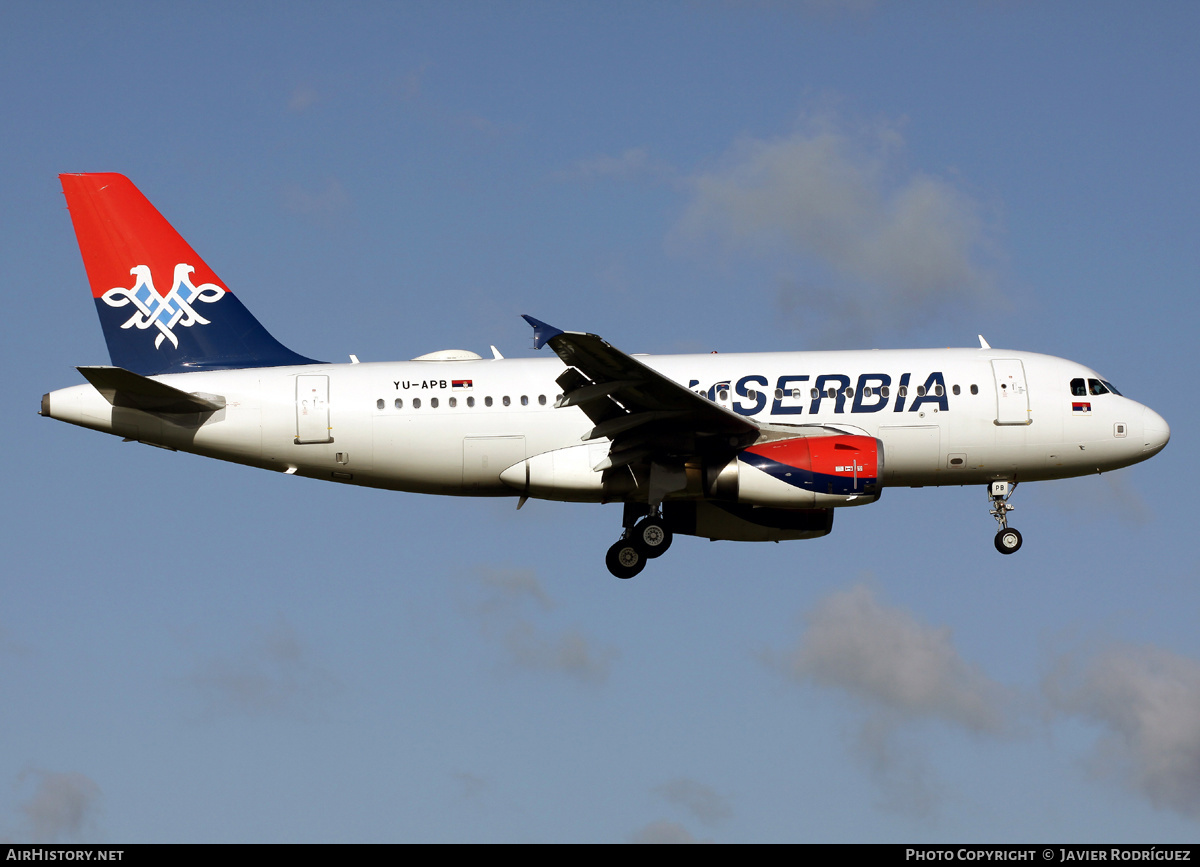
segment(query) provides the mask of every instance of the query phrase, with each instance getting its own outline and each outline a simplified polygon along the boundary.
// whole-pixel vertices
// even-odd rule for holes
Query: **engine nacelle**
[[[853,435],[800,437],[757,444],[744,449],[732,460],[720,466],[709,468],[706,474],[706,491],[710,497],[731,502],[776,508],[795,509],[826,508],[861,505],[875,502],[880,496],[879,481],[883,474],[883,450],[879,441],[872,437]]]

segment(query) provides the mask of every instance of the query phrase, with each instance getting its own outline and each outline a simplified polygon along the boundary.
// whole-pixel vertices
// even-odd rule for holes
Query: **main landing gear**
[[[662,555],[671,545],[673,534],[663,521],[660,510],[650,508],[643,504],[626,503],[623,517],[624,531],[620,539],[609,548],[606,557],[606,564],[610,572],[618,578],[629,579],[641,572],[648,560]]]
[[[1008,527],[1007,514],[1016,508],[1007,502],[1014,492],[1018,482],[994,481],[989,485],[989,498],[992,507],[990,513],[997,521],[1000,528],[995,537],[994,543],[997,550],[1003,554],[1013,554],[1022,546],[1022,536],[1016,529]]]

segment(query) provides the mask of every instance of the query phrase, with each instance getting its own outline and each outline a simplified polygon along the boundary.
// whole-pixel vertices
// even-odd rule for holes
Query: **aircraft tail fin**
[[[210,369],[261,367],[318,363],[288,349],[271,336],[129,179],[117,173],[59,175],[113,365],[144,376]]]

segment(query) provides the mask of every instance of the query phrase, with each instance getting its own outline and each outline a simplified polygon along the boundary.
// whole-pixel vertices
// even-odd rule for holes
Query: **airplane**
[[[443,350],[400,362],[333,364],[298,355],[273,338],[139,190],[120,173],[59,175],[113,364],[77,367],[87,382],[44,394],[39,414],[137,442],[313,479],[416,493],[527,499],[623,504],[622,534],[606,553],[606,566],[616,578],[629,579],[669,548],[676,534],[735,541],[800,541],[830,534],[836,510],[875,503],[887,487],[985,485],[999,553],[1013,554],[1023,539],[1007,522],[1017,484],[1106,472],[1146,460],[1165,448],[1171,431],[1160,414],[1126,397],[1096,372],[1073,361],[1030,352],[993,349],[980,335],[978,348],[667,355],[628,355],[595,334],[561,330],[528,315],[536,349],[548,346],[558,358],[486,358],[466,350]]]

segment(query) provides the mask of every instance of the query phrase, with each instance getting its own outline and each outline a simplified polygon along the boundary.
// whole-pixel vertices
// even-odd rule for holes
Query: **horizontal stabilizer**
[[[171,413],[175,414],[213,412],[223,408],[226,402],[223,396],[189,393],[119,367],[103,366],[83,366],[76,368],[113,407],[137,409],[150,412]]]

